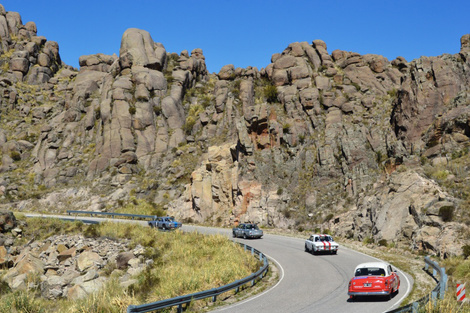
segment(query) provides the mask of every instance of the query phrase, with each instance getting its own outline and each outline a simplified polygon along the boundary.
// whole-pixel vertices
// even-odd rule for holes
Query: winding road
[[[262,239],[247,240],[243,239],[234,239],[257,249],[265,254],[279,269],[279,282],[269,289],[246,300],[215,310],[214,312],[252,312],[287,313],[291,312],[346,313],[382,313],[397,307],[411,290],[413,282],[410,276],[398,270],[401,282],[400,291],[391,300],[379,299],[361,299],[351,302],[347,294],[348,283],[353,274],[356,265],[363,262],[378,261],[375,258],[341,246],[337,255],[313,255],[304,251],[304,239],[275,235],[265,234]],[[227,229],[184,225],[182,231],[197,231],[201,233],[211,234],[218,233],[231,237],[231,229]],[[71,218],[92,221],[101,221],[105,220],[129,222],[130,220],[124,220],[84,217]],[[28,216],[57,217],[62,218],[65,216],[49,216],[38,214],[24,214]],[[147,225],[147,222],[139,221],[131,221],[137,223]]]

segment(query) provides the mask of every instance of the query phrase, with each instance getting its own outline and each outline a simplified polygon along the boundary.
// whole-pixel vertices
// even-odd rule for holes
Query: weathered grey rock
[[[129,252],[124,252],[119,254],[116,258],[116,265],[118,269],[123,269],[127,268],[129,260],[133,259],[134,258],[134,254],[132,252],[128,251]]]
[[[101,266],[103,263],[103,259],[95,252],[90,251],[86,251],[82,253],[81,253],[78,259],[77,260],[76,266],[78,271],[82,272],[93,266]]]
[[[218,74],[219,79],[224,80],[234,79],[234,74],[235,68],[233,64],[229,64],[222,67]]]
[[[122,37],[120,51],[120,58],[127,58],[129,64],[125,65],[121,64],[122,68],[134,66],[143,66],[152,69],[159,70],[163,70],[166,54],[162,45],[156,47],[154,42],[149,33],[146,31],[134,28],[130,28],[125,31]]]
[[[87,293],[81,285],[74,285],[76,286],[71,286],[71,287],[67,289],[67,293],[66,297],[69,299],[74,300],[82,299],[86,297],[88,295]]]
[[[10,67],[12,71],[18,71],[24,74],[25,74],[28,72],[29,68],[29,61],[25,58],[12,58],[10,62]]]

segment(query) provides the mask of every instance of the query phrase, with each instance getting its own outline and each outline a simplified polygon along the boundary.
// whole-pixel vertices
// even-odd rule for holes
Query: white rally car
[[[313,254],[320,253],[324,253],[337,254],[339,246],[330,235],[324,234],[312,234],[305,242],[305,251]]]

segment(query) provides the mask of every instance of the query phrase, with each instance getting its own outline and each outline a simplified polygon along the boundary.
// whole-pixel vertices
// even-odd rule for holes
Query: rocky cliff
[[[401,57],[391,61],[379,55],[365,55],[337,50],[329,53],[324,41],[293,43],[280,53],[275,53],[266,68],[224,66],[217,75],[208,73],[202,49],[170,53],[145,30],[129,29],[123,34],[119,56],[98,54],[80,57],[78,70],[61,62],[58,44],[38,35],[34,22],[23,23],[18,13],[6,11],[0,6],[1,55],[0,60],[0,145],[1,149],[0,192],[3,206],[11,209],[62,212],[68,209],[165,213],[186,221],[228,226],[239,221],[251,220],[267,227],[331,231],[337,235],[419,249],[442,255],[461,254],[461,247],[469,242],[468,151],[470,132],[470,59],[470,35],[462,36],[460,53],[407,61]]]

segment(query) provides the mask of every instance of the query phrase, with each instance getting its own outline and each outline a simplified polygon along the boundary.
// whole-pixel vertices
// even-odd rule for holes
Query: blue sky
[[[118,55],[122,35],[127,28],[138,28],[148,31],[155,42],[161,42],[169,53],[199,48],[203,50],[209,72],[218,72],[225,64],[233,64],[237,67],[255,66],[260,69],[269,65],[272,54],[281,52],[292,42],[321,39],[326,42],[329,54],[336,49],[367,54],[380,54],[391,60],[401,55],[408,61],[424,56],[436,56],[446,53],[459,53],[461,36],[470,33],[470,0],[449,1],[381,0],[370,1],[304,0],[279,1],[243,0],[232,1],[220,0],[180,1],[136,0],[131,1],[83,0],[79,1],[65,0],[0,0],[6,11],[20,12],[23,24],[32,21],[36,23],[39,35],[59,43],[59,50],[62,60],[67,64],[78,68],[79,56],[100,53]]]

